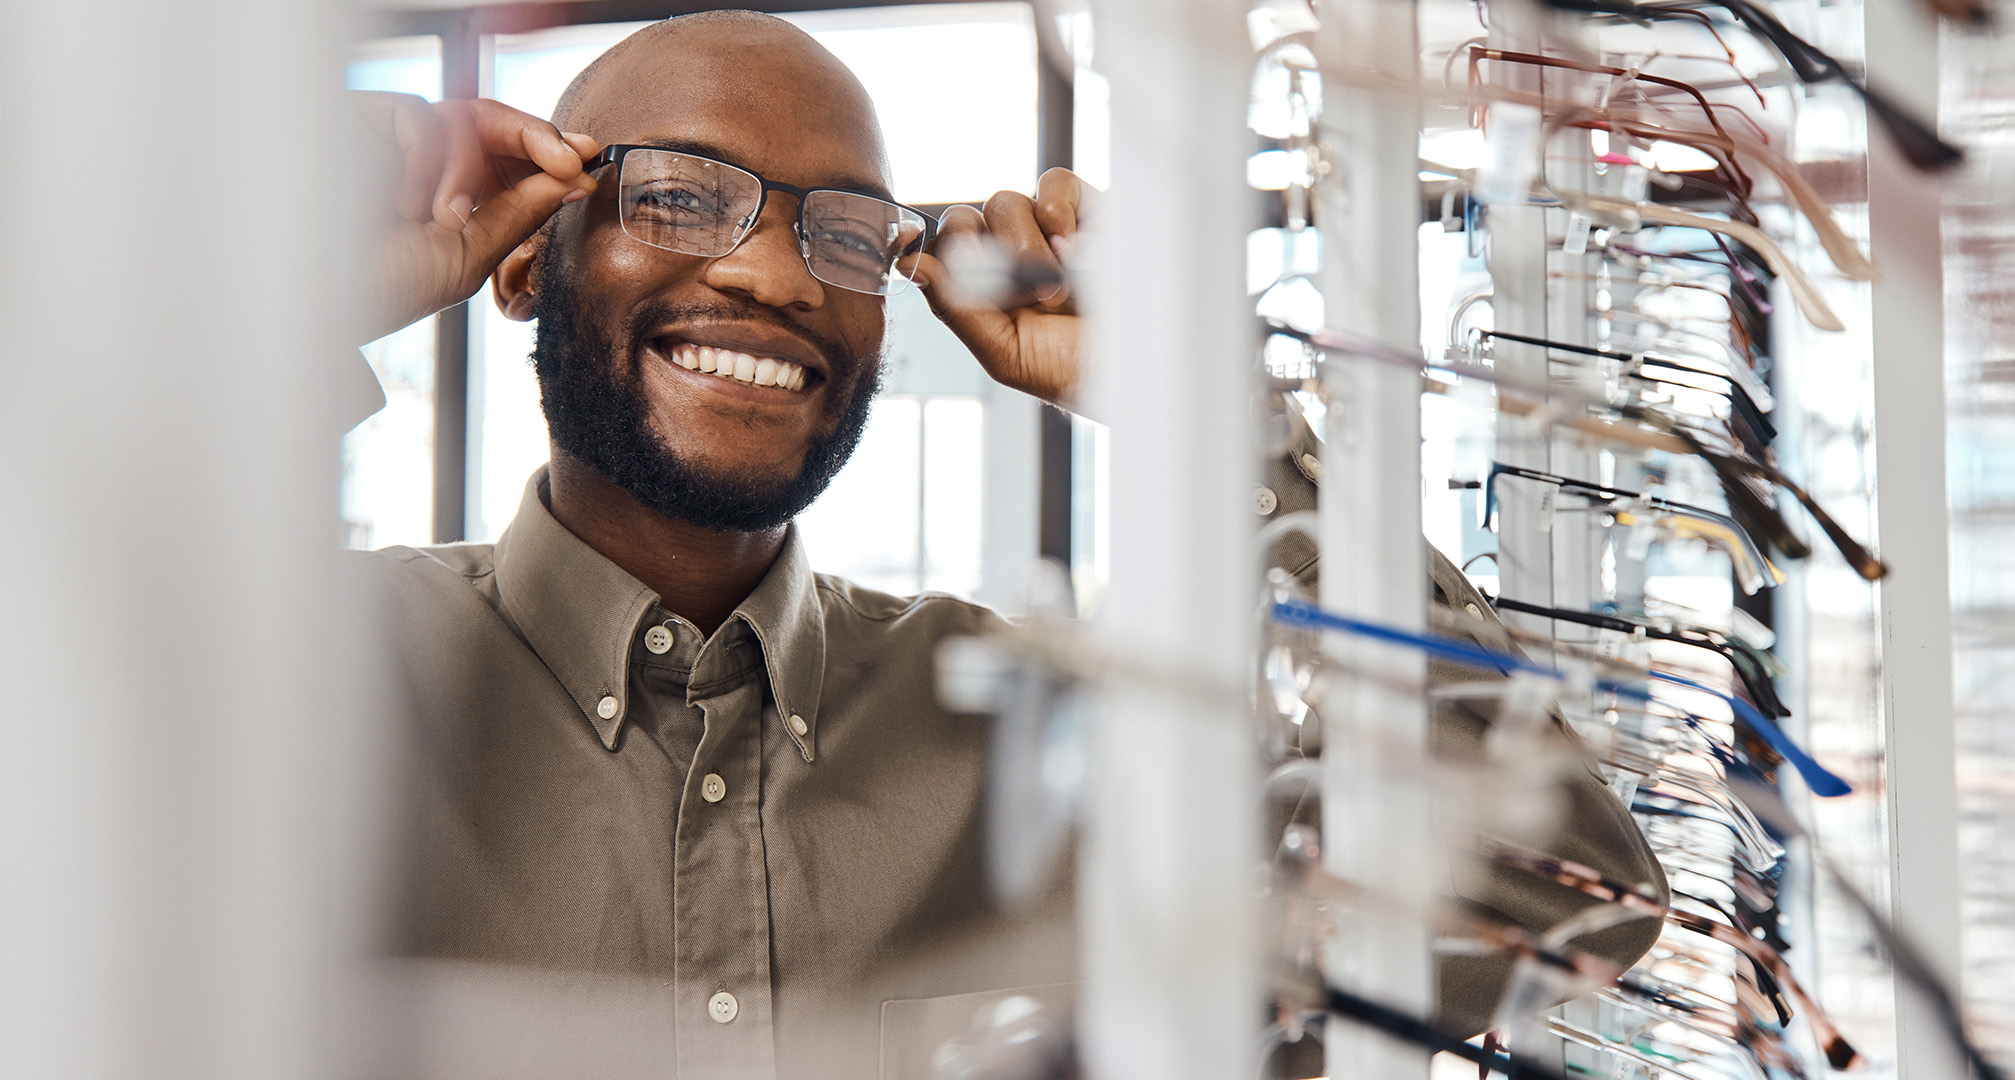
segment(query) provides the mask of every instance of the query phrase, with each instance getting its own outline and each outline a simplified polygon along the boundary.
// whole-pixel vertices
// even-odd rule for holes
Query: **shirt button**
[[[1465,604],[1465,609],[1468,614],[1475,618],[1482,619],[1482,613],[1475,603],[1471,602]]]
[[[1300,456],[1300,463],[1311,478],[1318,481],[1322,478],[1323,468],[1321,461],[1313,454],[1305,453]]]
[[[800,715],[792,714],[788,720],[788,726],[793,733],[801,737],[808,733],[808,724]]]
[[[725,1024],[734,1020],[738,1013],[738,1002],[732,994],[726,991],[721,991],[713,995],[708,1004],[709,1016],[718,1023]]]
[[[605,719],[613,718],[616,714],[619,706],[618,699],[611,695],[605,695],[599,701],[596,710],[599,716]]]
[[[1261,516],[1266,516],[1272,514],[1278,506],[1278,500],[1276,494],[1270,489],[1262,485],[1254,490],[1254,508],[1256,513]]]
[[[718,803],[726,795],[726,786],[723,778],[717,774],[709,773],[704,776],[701,785],[701,796],[707,803]]]
[[[661,655],[667,652],[672,647],[674,640],[673,634],[666,626],[658,625],[649,628],[644,637],[646,647],[651,653]]]

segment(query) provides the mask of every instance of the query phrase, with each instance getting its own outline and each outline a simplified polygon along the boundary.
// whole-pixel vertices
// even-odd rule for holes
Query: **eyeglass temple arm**
[[[1459,639],[1415,632],[1338,614],[1299,600],[1276,601],[1269,609],[1272,619],[1284,625],[1351,634],[1413,648],[1433,656],[1507,673],[1526,672],[1566,682],[1569,673],[1534,662],[1519,654],[1494,651]],[[1740,698],[1675,674],[1607,661],[1607,670],[1628,669],[1634,679],[1647,679],[1692,689],[1723,702],[1798,771],[1814,794],[1829,798],[1849,794],[1855,789],[1813,759],[1754,706]],[[1596,689],[1633,701],[1657,701],[1649,690],[1633,681],[1597,675],[1590,681]]]
[[[1732,404],[1744,414],[1743,418],[1767,443],[1776,439],[1776,429],[1765,416],[1763,407],[1736,376],[1719,372],[1700,370],[1663,357],[1642,356],[1642,363],[1652,363],[1726,381],[1730,388],[1729,396]],[[1559,342],[1507,332],[1480,329],[1474,332],[1483,337],[1513,341],[1548,349],[1568,352],[1599,358],[1630,359],[1631,355],[1616,351]]]
[[[1747,671],[1732,646],[1687,634],[1595,612],[1580,612],[1528,603],[1499,596],[1491,601],[1494,608],[1539,616],[1623,633],[1642,634],[1647,637],[1691,646],[1713,652],[1725,658],[1758,706],[1781,717],[1790,715],[1772,689],[1762,689],[1770,684],[1764,673]]]

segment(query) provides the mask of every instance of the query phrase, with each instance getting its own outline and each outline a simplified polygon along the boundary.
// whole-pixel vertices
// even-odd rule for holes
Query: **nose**
[[[755,226],[732,251],[709,262],[702,278],[707,284],[718,291],[743,295],[769,307],[810,311],[822,307],[825,297],[823,284],[811,275],[797,237],[797,202],[788,198],[773,198],[765,205]]]

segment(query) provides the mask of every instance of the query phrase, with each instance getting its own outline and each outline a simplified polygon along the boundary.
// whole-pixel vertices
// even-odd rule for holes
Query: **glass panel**
[[[1023,3],[959,3],[786,15],[846,62],[866,86],[880,113],[898,198],[909,203],[938,203],[982,199],[1000,189],[1031,189],[1036,175],[1036,40],[1030,5]]]
[[[493,541],[514,516],[530,474],[549,460],[548,436],[531,359],[535,324],[508,320],[482,293],[471,304],[481,314],[479,339],[471,345],[482,361],[471,366],[470,416],[476,472],[471,487],[475,503],[469,540],[481,542]]]
[[[921,588],[922,455],[922,402],[918,398],[890,395],[878,402],[857,452],[821,498],[798,518],[815,568],[840,574],[868,587],[906,596]]]
[[[991,2],[909,6],[785,15],[846,62],[867,88],[880,114],[898,197],[907,203],[932,203],[981,199],[1002,188],[1030,189],[1036,174],[1036,39],[1028,4]],[[494,96],[506,104],[547,117],[567,83],[599,53],[647,23],[609,23],[496,36]]]
[[[2010,344],[2015,338],[2015,141],[2015,33],[2003,26],[1998,34],[1947,31],[1942,42],[1943,133],[1968,149],[1968,163],[1945,186],[1944,219],[1948,472],[1952,527],[1950,572],[1955,633],[1955,711],[1961,864],[1966,868],[1961,899],[1964,997],[1986,1049],[2005,1062],[2015,1053],[2015,910],[2015,850],[2006,842],[2015,823],[2015,660],[2015,438],[2015,365],[2010,362]]]
[[[409,93],[437,102],[442,98],[441,38],[431,35],[374,40],[356,45],[346,70],[345,84],[348,89]]]
[[[924,587],[970,597],[980,586],[983,509],[981,484],[984,408],[980,399],[959,397],[931,399],[925,403],[923,437]]]
[[[358,548],[426,544],[432,542],[435,322],[431,317],[362,349],[386,394],[387,407],[348,433],[343,442],[340,506],[347,546]],[[441,97],[440,38],[425,36],[378,40],[357,45],[344,75],[347,88],[409,93],[435,101]]]
[[[432,542],[432,491],[435,319],[430,317],[365,347],[363,351],[387,397],[386,407],[356,427],[344,439],[342,451],[341,514],[347,547],[369,549],[393,545],[424,545]]]

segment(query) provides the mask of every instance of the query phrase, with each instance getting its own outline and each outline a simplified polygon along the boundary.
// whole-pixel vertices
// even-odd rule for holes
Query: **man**
[[[861,433],[884,355],[886,272],[912,273],[936,311],[1000,383],[1067,405],[1078,378],[1076,318],[1064,289],[988,307],[955,301],[935,253],[949,240],[986,234],[1024,260],[1054,265],[1076,231],[1082,188],[1066,171],[1043,176],[1034,199],[1010,193],[947,214],[930,254],[916,252],[920,226],[896,205],[873,106],[853,75],[803,32],[769,16],[721,12],[656,23],[609,50],[566,90],[551,125],[494,103],[372,99],[378,129],[403,151],[397,220],[385,232],[373,336],[467,297],[487,278],[505,314],[539,321],[534,359],[551,434],[552,464],[531,479],[517,517],[496,544],[375,553],[413,706],[414,830],[398,946],[405,955],[624,979],[654,995],[633,1035],[661,1046],[683,1076],[868,1076],[965,1024],[979,999],[933,1000],[1018,987],[1039,997],[1073,976],[1067,919],[1005,920],[981,883],[978,810],[986,727],[937,706],[929,673],[937,640],[997,627],[991,612],[945,596],[897,599],[812,573],[790,523],[843,464]],[[934,1034],[906,1030],[948,1015],[956,1026]]]

